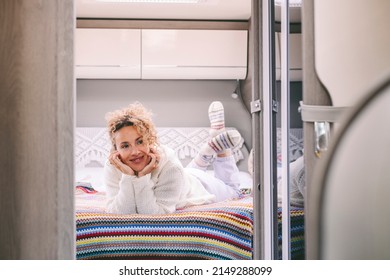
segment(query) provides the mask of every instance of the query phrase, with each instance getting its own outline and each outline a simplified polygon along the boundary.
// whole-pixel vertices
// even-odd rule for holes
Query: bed
[[[105,193],[102,175],[102,167],[109,151],[110,145],[105,128],[93,127],[76,128],[76,184],[75,188],[76,216],[76,259],[209,259],[226,260],[230,259],[247,260],[252,259],[253,213],[252,180],[247,170],[248,151],[243,142],[234,152],[240,170],[241,190],[241,197],[234,200],[179,209],[175,213],[162,215],[142,215],[138,214],[122,215],[105,213]],[[195,156],[199,148],[208,138],[208,128],[162,128],[158,130],[160,142],[168,145],[175,150],[184,165]],[[303,223],[303,209],[292,207],[291,212],[292,259],[304,259]],[[293,142],[294,147],[300,147],[299,139]],[[279,226],[281,221],[281,211],[279,211]]]

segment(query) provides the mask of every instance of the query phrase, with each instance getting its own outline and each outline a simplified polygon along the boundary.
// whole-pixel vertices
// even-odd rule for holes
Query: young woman
[[[159,144],[156,130],[149,111],[139,103],[130,104],[127,108],[108,113],[106,117],[109,135],[112,143],[112,151],[104,168],[104,174],[107,191],[107,212],[119,214],[163,214],[170,213],[187,206],[205,204],[239,197],[239,172],[231,150],[241,142],[241,136],[237,130],[225,130],[223,105],[218,101],[212,103],[209,108],[210,130],[210,139],[186,168],[184,168],[172,149]],[[213,163],[214,176],[206,172],[207,167]]]

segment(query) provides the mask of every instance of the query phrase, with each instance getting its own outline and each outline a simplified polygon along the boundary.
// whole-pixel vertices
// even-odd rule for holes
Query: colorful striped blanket
[[[109,214],[104,212],[104,193],[98,192],[84,188],[76,188],[76,259],[215,259],[220,260],[233,259],[250,260],[252,256],[253,210],[252,197],[247,195],[239,199],[206,205],[189,207],[178,211],[172,214],[160,215],[142,215],[138,214],[126,215]],[[302,222],[303,211],[301,215],[293,215],[290,219]],[[298,251],[298,256],[302,250],[301,245]],[[303,230],[299,234],[303,235]]]
[[[305,259],[305,251],[304,228],[304,212],[303,208],[291,207],[290,212],[290,224],[291,232],[290,230],[291,255],[291,259],[296,260],[301,260]],[[279,255],[279,259],[281,259],[282,253],[281,249],[282,247],[282,210],[280,207],[278,210],[278,239]]]

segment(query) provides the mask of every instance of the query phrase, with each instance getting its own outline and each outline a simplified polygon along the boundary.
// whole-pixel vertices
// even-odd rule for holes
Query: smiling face
[[[150,162],[151,158],[148,154],[150,153],[150,148],[149,144],[144,142],[143,137],[138,133],[137,129],[133,126],[125,126],[115,132],[114,137],[116,148],[120,155],[122,162],[127,165],[135,171],[138,172],[144,169],[146,165]]]

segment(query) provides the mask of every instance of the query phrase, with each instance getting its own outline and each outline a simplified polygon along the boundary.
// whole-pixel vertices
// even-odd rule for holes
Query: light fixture
[[[234,99],[236,99],[240,96],[241,92],[240,85],[240,81],[238,80],[236,80],[236,87],[232,94],[231,93],[231,97]]]
[[[203,0],[95,0],[98,2],[120,3],[163,3],[182,4],[195,4],[205,1]]]

